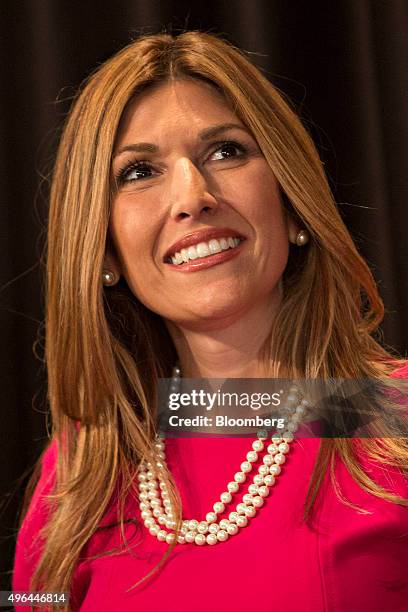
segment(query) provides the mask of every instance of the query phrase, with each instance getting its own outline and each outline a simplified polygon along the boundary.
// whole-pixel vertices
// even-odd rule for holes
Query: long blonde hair
[[[133,42],[99,68],[86,82],[74,104],[63,133],[53,175],[50,202],[47,265],[46,353],[53,435],[58,445],[58,461],[49,519],[44,529],[45,545],[32,582],[32,590],[68,591],[80,552],[95,531],[119,485],[119,524],[124,538],[123,517],[124,500],[134,488],[138,464],[152,453],[157,382],[160,377],[169,376],[177,355],[161,318],[149,311],[133,296],[123,279],[115,288],[103,289],[101,278],[108,233],[112,187],[110,177],[112,152],[120,120],[129,101],[152,84],[177,78],[203,79],[220,90],[243,123],[250,129],[281,186],[288,212],[310,232],[311,240],[305,249],[292,249],[284,276],[282,305],[262,355],[272,377],[321,378],[387,377],[400,362],[373,338],[385,312],[370,270],[357,251],[334,203],[317,151],[299,119],[278,92],[238,49],[215,36],[197,32],[186,32],[176,37],[164,34],[143,37]],[[305,504],[305,519],[309,517],[324,474],[339,454],[360,486],[375,495],[397,503],[408,503],[374,483],[361,468],[350,439],[323,440]],[[408,472],[408,449],[405,439],[384,438],[380,449],[375,440],[365,440],[366,451],[382,461]],[[181,519],[181,504],[170,474],[166,474],[169,485]]]

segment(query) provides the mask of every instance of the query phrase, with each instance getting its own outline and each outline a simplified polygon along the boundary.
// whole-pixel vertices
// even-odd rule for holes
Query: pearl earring
[[[113,286],[116,282],[116,276],[114,272],[108,270],[104,270],[102,273],[102,281],[105,286]]]
[[[302,230],[300,231],[299,231],[296,237],[296,241],[295,241],[297,246],[302,246],[306,244],[309,240],[309,234],[307,230]]]

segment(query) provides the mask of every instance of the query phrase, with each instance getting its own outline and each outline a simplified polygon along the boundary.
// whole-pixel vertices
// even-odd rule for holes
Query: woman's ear
[[[310,232],[306,229],[301,229],[301,226],[292,219],[288,219],[287,225],[288,229],[288,235],[290,243],[295,244],[299,247],[302,247],[308,243],[310,239]]]
[[[292,219],[289,218],[287,222],[288,231],[288,235],[290,243],[295,244],[299,247],[302,247],[308,243],[310,239],[310,232],[306,229],[301,229],[301,226]]]
[[[299,231],[299,227],[293,220],[289,220],[288,223],[288,234],[290,243],[295,244],[296,244],[297,238]]]
[[[287,229],[289,242],[298,246],[301,247],[308,243],[310,239],[310,234],[308,230],[302,227],[302,222],[297,215],[286,195],[281,190],[283,208],[283,212]]]
[[[297,236],[300,230],[300,224],[295,221],[295,215],[291,204],[288,198],[281,188],[281,192],[280,190],[282,200],[283,212],[287,229],[289,241],[290,243],[295,244],[296,242]]]
[[[286,219],[286,223],[288,234],[289,242],[293,244],[295,244],[300,228],[299,224],[294,221],[292,214],[291,216],[290,212],[286,211],[285,214]]]
[[[113,245],[108,241],[106,248],[103,267],[102,276],[103,284],[106,286],[112,286],[116,284],[119,280],[121,275],[121,267],[117,256],[114,249]]]

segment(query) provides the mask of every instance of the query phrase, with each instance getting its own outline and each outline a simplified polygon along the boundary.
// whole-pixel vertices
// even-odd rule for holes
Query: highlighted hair
[[[121,117],[129,102],[151,85],[173,79],[186,78],[201,79],[219,89],[242,122],[251,130],[281,187],[287,212],[311,234],[309,244],[302,249],[292,246],[284,275],[282,305],[261,355],[272,378],[384,378],[391,387],[390,373],[401,363],[373,338],[385,311],[370,270],[356,248],[337,210],[318,154],[302,123],[270,82],[235,47],[213,35],[190,31],[175,37],[165,34],[141,37],[119,52],[87,79],[72,108],[61,139],[51,187],[47,264],[46,356],[54,437],[58,445],[56,482],[49,519],[44,529],[45,545],[31,585],[32,590],[68,592],[80,553],[98,527],[112,499],[118,500],[118,520],[124,540],[124,501],[136,491],[137,466],[142,458],[148,458],[153,449],[157,378],[169,376],[177,355],[162,320],[139,303],[124,281],[107,290],[102,288],[101,277],[107,241],[112,194],[111,157]],[[325,474],[333,473],[334,457],[340,457],[361,487],[375,495],[403,505],[407,502],[378,486],[361,468],[354,443],[346,439],[323,440],[305,503],[305,519],[309,519]],[[408,448],[405,439],[383,437],[381,444],[370,438],[361,443],[370,455],[408,473]],[[181,503],[169,473],[166,478],[181,522]],[[385,437],[390,430],[384,420],[382,431]]]

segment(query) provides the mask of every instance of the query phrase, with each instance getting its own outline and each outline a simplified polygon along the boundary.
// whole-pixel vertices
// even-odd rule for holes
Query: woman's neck
[[[169,331],[175,344],[183,377],[196,378],[261,378],[266,375],[263,363],[260,358],[260,352],[270,332],[276,312],[276,305],[265,302],[262,306],[254,307],[239,317],[210,330],[195,328],[167,323]]]

